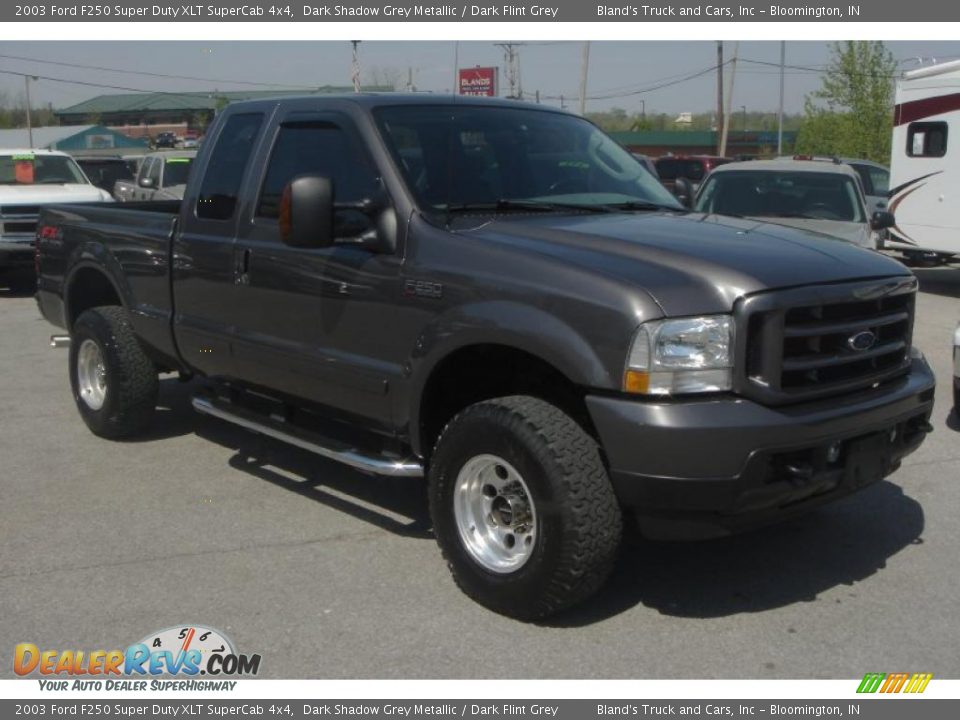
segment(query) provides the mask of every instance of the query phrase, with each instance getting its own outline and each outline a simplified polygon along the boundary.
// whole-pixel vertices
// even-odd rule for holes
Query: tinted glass
[[[650,202],[679,208],[677,201],[627,151],[589,122],[575,116],[545,111],[496,107],[425,105],[421,106],[380,108],[376,114],[384,138],[420,206],[439,210],[474,205],[496,205],[505,201],[562,202],[566,204],[601,205],[622,202]]]
[[[378,188],[378,176],[367,164],[351,139],[340,127],[327,123],[288,124],[281,128],[271,154],[256,214],[265,217],[277,217],[281,195],[285,186],[296,176],[310,174],[330,178],[333,182],[335,203],[354,203],[372,196]]]
[[[196,213],[199,218],[219,220],[226,220],[232,217],[237,206],[238,192],[250,158],[262,121],[262,113],[246,113],[234,115],[227,121],[220,133],[203,177],[197,204]]]
[[[84,172],[93,184],[107,191],[112,191],[116,180],[132,180],[133,176],[126,162],[122,160],[103,161],[97,160],[80,160],[79,163]]]
[[[164,187],[168,187],[186,184],[192,164],[194,158],[167,158],[165,164],[163,183]]]
[[[697,200],[695,210],[699,212],[736,216],[798,218],[858,222],[865,220],[858,188],[854,179],[843,175],[811,172],[738,171],[718,173],[711,176]]]

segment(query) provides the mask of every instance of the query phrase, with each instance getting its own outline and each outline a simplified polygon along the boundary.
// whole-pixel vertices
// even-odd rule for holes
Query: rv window
[[[942,157],[946,154],[947,142],[947,122],[916,122],[909,125],[907,136],[907,155],[911,157]]]

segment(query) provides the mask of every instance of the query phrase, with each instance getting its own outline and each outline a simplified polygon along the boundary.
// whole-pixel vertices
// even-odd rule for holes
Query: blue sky
[[[5,42],[0,45],[0,70],[31,73],[69,81],[37,80],[30,85],[34,105],[52,103],[54,107],[67,106],[102,93],[120,92],[81,83],[112,85],[152,91],[225,90],[257,87],[246,83],[270,83],[292,87],[350,83],[350,46],[347,41],[287,42],[48,42]],[[713,66],[716,56],[715,42],[599,42],[591,43],[588,95],[588,110],[606,110],[612,107],[670,113],[710,111],[714,108],[716,82],[714,73],[646,92],[637,92],[683,78]],[[461,67],[503,64],[503,50],[489,42],[424,42],[390,42],[368,41],[361,43],[360,54],[365,80],[371,79],[375,70],[405,76],[411,68],[418,89],[445,92],[453,86],[455,51]],[[574,101],[578,92],[581,43],[536,41],[520,47],[522,90],[531,94],[539,89],[545,101],[556,105],[561,94]],[[802,111],[804,96],[819,86],[819,70],[829,59],[828,43],[809,41],[787,42],[787,63],[809,69],[788,69],[786,77],[786,111]],[[738,68],[732,106],[757,111],[776,111],[779,90],[778,68],[744,61]],[[960,42],[888,42],[888,46],[905,70],[916,66],[916,58],[947,60],[960,58]],[[741,42],[740,54],[743,59],[778,64],[779,42]],[[23,96],[23,77],[0,74],[0,91],[11,101]],[[200,78],[193,80],[116,72],[106,68]],[[725,45],[728,59],[734,48],[730,40]],[[96,71],[79,65],[98,66]]]

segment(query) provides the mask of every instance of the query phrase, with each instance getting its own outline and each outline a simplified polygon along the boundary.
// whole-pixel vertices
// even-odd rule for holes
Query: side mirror
[[[674,186],[674,194],[678,201],[686,208],[692,208],[695,192],[693,184],[690,180],[684,177],[677,177]]]
[[[140,187],[147,188],[154,188],[154,182],[152,178],[145,177],[140,179],[138,183]]]
[[[279,212],[279,227],[282,241],[286,244],[295,247],[328,247],[334,243],[334,190],[332,181],[328,178],[314,175],[302,175],[295,178],[284,188],[281,198]]]
[[[879,231],[893,227],[896,223],[893,213],[885,210],[877,210],[872,215],[870,221],[870,226],[872,230]]]

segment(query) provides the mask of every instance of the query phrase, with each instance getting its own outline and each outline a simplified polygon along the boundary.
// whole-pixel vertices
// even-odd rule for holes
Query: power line
[[[64,62],[4,54],[0,54],[0,58],[27,62],[31,62],[66,67],[70,67],[151,77],[167,79],[174,79],[221,84],[230,84],[293,89],[313,89],[306,86],[297,86],[283,85],[276,83],[206,78],[192,76],[186,76],[107,67]]]

